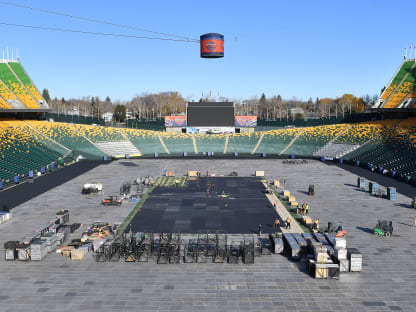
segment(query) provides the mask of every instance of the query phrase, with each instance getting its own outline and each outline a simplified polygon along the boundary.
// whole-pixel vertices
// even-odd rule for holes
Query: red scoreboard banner
[[[186,116],[165,116],[165,127],[186,127],[187,123],[186,118]]]
[[[257,125],[257,116],[235,116],[235,127],[256,127]]]

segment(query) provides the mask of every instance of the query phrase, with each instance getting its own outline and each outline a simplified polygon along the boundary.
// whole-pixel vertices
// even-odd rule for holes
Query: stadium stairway
[[[257,149],[257,153],[266,153],[280,155],[282,152],[293,140],[302,130],[299,128],[288,128],[284,129],[269,130],[264,132],[263,138]]]
[[[226,136],[226,140],[224,144],[224,150],[228,153],[235,153],[235,152],[243,154],[248,154],[252,152],[258,143],[260,138],[263,133],[261,132],[256,132],[252,133],[238,133]],[[259,152],[263,152],[263,150],[259,150]]]
[[[389,83],[387,88],[386,88],[381,96],[382,99],[386,100],[394,93],[395,89],[399,86],[410,69],[412,68],[415,63],[413,60],[409,61],[405,60],[399,68]]]
[[[27,108],[16,96],[8,87],[5,83],[0,80],[0,95],[9,106],[13,109],[25,109]]]
[[[118,129],[118,132],[121,134],[125,141],[126,141],[130,142],[137,151],[139,155],[142,155],[141,151],[137,148],[138,147],[133,145],[135,144],[132,144],[132,143],[128,138],[126,134],[122,131],[120,130],[122,129]]]
[[[350,125],[347,127],[337,135],[330,141],[325,145],[313,153],[313,156],[322,156],[335,158],[339,158],[348,153],[360,147],[356,144],[350,144],[334,143],[338,138],[351,129],[352,125]]]
[[[11,69],[22,84],[30,94],[37,101],[39,105],[43,105],[43,99],[32,80],[29,77],[24,69],[19,62],[9,62],[8,64]]]
[[[12,107],[5,101],[3,97],[0,96],[0,109],[11,109]]]
[[[141,154],[139,150],[129,141],[111,141],[109,142],[95,142],[94,144],[101,150],[107,154],[113,157],[124,157],[124,155],[135,156],[140,156]]]
[[[385,173],[390,172],[394,172],[400,175],[408,181],[416,177],[416,118],[410,118],[404,120],[396,121],[392,125],[389,121],[390,126],[370,139],[357,150],[345,155],[345,159],[356,161],[360,161],[362,164],[371,165],[376,169],[381,170]]]
[[[224,148],[224,154],[225,154],[227,153],[229,140],[230,135],[228,133],[226,136],[226,140]]]
[[[154,153],[163,154],[167,153],[162,145],[158,135],[158,132],[149,130],[137,129],[124,128],[120,129],[125,135],[132,144],[144,155],[154,155]]]
[[[170,154],[170,152],[167,147],[165,143],[164,142],[162,135],[158,132],[158,134],[157,134],[161,144],[167,154]]]
[[[192,135],[180,133],[175,133],[159,132],[159,136],[162,138],[161,145],[165,145],[170,154],[182,154],[183,152],[187,152],[190,154],[195,154],[195,149]]]
[[[89,135],[83,134],[86,132],[82,131],[84,125],[77,125],[71,124],[71,126],[78,134],[78,135],[82,137],[92,145],[99,150],[103,152],[104,156],[106,154],[103,150],[98,147],[88,136]]]
[[[196,134],[192,133],[192,140],[194,149],[194,153],[197,154],[198,154],[198,148],[196,142],[195,135]]]
[[[20,131],[27,134],[32,138],[46,146],[51,150],[56,151],[58,154],[66,156],[70,154],[71,150],[52,139],[46,136],[38,131],[30,125],[24,121],[12,120],[7,121],[3,121],[3,123]]]
[[[28,177],[29,171],[33,171],[34,175],[43,168],[47,168],[50,164],[54,163],[58,168],[66,162],[65,156],[66,150],[50,141],[45,139],[30,128],[23,122],[13,120],[0,121],[0,178],[4,186],[6,186],[14,184],[14,177],[18,176],[21,182]]]
[[[339,135],[342,131],[350,125],[346,124],[339,124],[337,125],[329,125],[313,127],[305,127],[302,131],[291,143],[282,153],[283,154],[285,153],[289,155],[293,154],[301,156],[312,156],[314,152],[325,145]]]
[[[394,89],[393,91],[386,100],[386,101],[383,107],[386,108],[394,108],[398,106],[406,96],[409,92],[411,92],[414,85],[414,83],[416,76],[416,62],[413,63],[413,64],[404,76],[400,82]]]
[[[279,154],[280,155],[284,154],[294,143],[297,139],[303,132],[306,129],[301,129],[294,137],[290,142]]]
[[[196,134],[194,135],[197,148],[198,152],[201,153],[212,152],[220,154],[223,154],[225,146],[226,135],[224,134],[212,134],[208,135],[202,134]]]
[[[107,154],[99,149],[92,143],[86,139],[68,123],[53,122],[43,121],[25,120],[25,124],[26,123],[35,129],[40,133],[59,143],[64,146],[73,151],[78,155],[82,155],[84,157],[95,160],[100,159]]]
[[[264,137],[264,132],[262,132],[259,139],[257,143],[251,152],[251,154],[255,154]]]
[[[331,158],[340,158],[349,153],[359,148],[360,146],[359,144],[339,143],[329,142],[331,143],[329,143],[313,153],[313,156],[323,156]]]
[[[28,86],[23,83],[19,75],[16,74],[16,73],[10,65],[10,63],[7,63],[7,65],[9,69],[14,75],[16,79],[28,96],[27,98],[27,102],[24,103],[29,107],[29,104],[31,108],[40,108],[40,104],[38,98],[36,98],[32,92],[28,89]],[[35,90],[32,85],[32,91],[37,91]],[[40,94],[39,97],[41,100]]]
[[[10,90],[12,92],[16,95],[27,108],[32,109],[39,109],[39,105],[37,102],[27,90],[18,77],[14,73],[11,68],[7,63],[0,63],[0,75],[3,81],[7,86]]]

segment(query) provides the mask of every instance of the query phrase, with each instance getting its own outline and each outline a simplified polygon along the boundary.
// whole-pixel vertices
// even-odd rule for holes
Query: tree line
[[[52,113],[65,114],[77,114],[85,116],[101,117],[105,113],[113,113],[113,119],[118,122],[125,121],[126,117],[141,119],[156,119],[175,114],[179,115],[185,113],[186,103],[191,100],[184,98],[179,92],[162,92],[154,94],[144,94],[138,95],[127,101],[112,100],[108,95],[103,101],[97,96],[93,97],[89,96],[78,98],[65,99],[51,98],[47,89],[43,89],[43,97],[48,103]],[[366,95],[361,97],[357,97],[352,94],[345,94],[336,98],[316,98],[314,101],[311,97],[306,101],[301,100],[294,97],[290,99],[284,99],[279,95],[273,95],[267,98],[264,93],[259,97],[254,97],[247,99],[237,99],[219,98],[218,101],[231,101],[235,103],[236,111],[236,115],[254,115],[261,119],[270,120],[311,117],[319,117],[323,118],[333,116],[341,116],[349,114],[362,112],[364,109],[372,106],[378,98],[378,95]],[[200,98],[199,102],[211,100],[214,99]]]

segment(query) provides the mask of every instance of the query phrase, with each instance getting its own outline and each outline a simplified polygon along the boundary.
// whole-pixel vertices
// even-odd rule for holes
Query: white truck
[[[93,183],[88,183],[84,184],[83,188],[82,189],[82,194],[86,195],[89,194],[94,193],[98,193],[103,191],[103,185],[102,183],[98,183],[92,182]]]

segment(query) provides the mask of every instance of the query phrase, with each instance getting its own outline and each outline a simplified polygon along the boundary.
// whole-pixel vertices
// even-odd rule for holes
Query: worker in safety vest
[[[290,229],[291,227],[291,220],[292,219],[288,218],[286,220],[286,229]]]
[[[305,214],[305,203],[303,203],[301,207],[300,212],[301,214]]]
[[[319,230],[319,219],[315,219],[314,222],[313,229]]]
[[[305,205],[304,210],[304,214],[308,214],[309,206],[306,202],[304,205]]]

